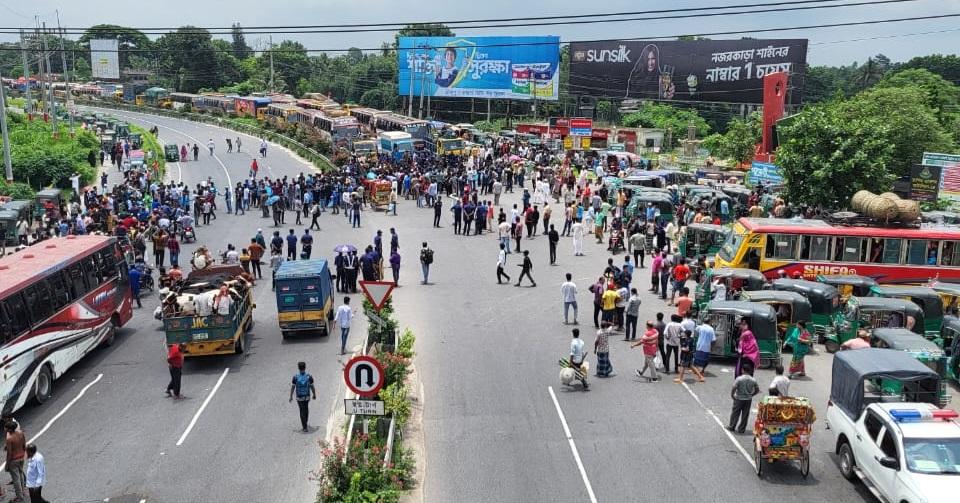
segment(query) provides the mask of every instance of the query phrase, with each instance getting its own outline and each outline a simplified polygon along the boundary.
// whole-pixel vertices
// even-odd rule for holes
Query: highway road
[[[618,338],[611,339],[611,357],[617,376],[592,380],[590,392],[559,384],[557,359],[568,354],[571,326],[563,324],[560,288],[564,273],[571,272],[580,289],[580,330],[593,353],[592,298],[586,287],[601,274],[610,253],[587,237],[584,257],[573,257],[571,238],[561,238],[558,265],[548,266],[548,240],[542,235],[522,241],[533,259],[537,287],[496,284],[496,235],[455,236],[445,207],[442,228],[432,228],[432,212],[401,199],[398,217],[367,211],[360,229],[351,229],[343,216],[323,215],[314,253],[332,258],[331,247],[342,242],[366,246],[377,229],[397,228],[404,262],[394,301],[399,322],[417,333],[416,363],[423,385],[425,459],[420,460],[424,501],[585,502],[661,501],[839,502],[873,501],[864,488],[841,479],[823,423],[829,385],[831,356],[824,352],[808,356],[808,378],[793,382],[793,393],[810,397],[822,416],[815,426],[810,477],[802,479],[797,465],[768,466],[762,479],[756,477],[749,454],[752,435],[729,434],[724,428],[730,411],[731,362],[712,362],[706,384],[674,384],[671,375],[658,383],[646,383],[633,375],[643,356]],[[245,355],[189,361],[184,373],[186,400],[172,401],[162,393],[167,380],[162,331],[151,315],[156,299],[147,300],[113,347],[99,351],[59,379],[53,401],[27,408],[18,414],[28,436],[43,430],[37,442],[48,460],[49,482],[45,491],[54,501],[120,501],[312,501],[316,485],[308,479],[318,460],[317,442],[325,437],[329,412],[340,405],[342,362],[334,337],[283,341],[276,326],[274,299],[266,283],[256,286],[255,325]],[[206,125],[129,113],[115,113],[148,127],[157,124],[162,140],[179,144],[216,142],[216,156],[201,151],[200,161],[168,164],[168,177],[192,185],[210,177],[220,186],[243,179],[258,140],[243,135],[244,153],[225,154],[225,139],[238,134]],[[249,211],[246,216],[226,215],[222,208],[212,226],[198,228],[199,242],[217,249],[248,242],[259,227],[272,232],[271,221]],[[312,432],[300,434],[295,405],[286,403],[290,377],[301,358],[318,381],[318,399],[312,406]],[[262,176],[292,176],[311,168],[277,148],[271,148]],[[634,284],[642,293],[641,321],[672,309],[646,291],[648,269],[638,270]],[[436,251],[429,285],[419,285],[418,249],[424,240]],[[519,255],[511,254],[507,273],[517,279]],[[757,371],[761,389],[766,390],[773,371]],[[506,209],[521,198],[517,191],[502,200]],[[353,330],[351,344],[358,344],[363,325]],[[554,204],[554,221],[562,220]]]

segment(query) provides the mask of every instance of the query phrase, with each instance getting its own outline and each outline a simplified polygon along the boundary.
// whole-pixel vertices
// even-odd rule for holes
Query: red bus
[[[41,404],[51,396],[54,380],[98,346],[112,344],[116,330],[132,318],[132,300],[124,255],[116,239],[108,236],[69,236],[45,241],[0,259],[0,356],[4,366],[3,380],[0,384],[0,407],[5,414],[16,411],[32,398]]]
[[[758,270],[770,278],[776,278],[780,269],[792,277],[798,271],[803,278],[813,280],[819,275],[854,274],[872,277],[879,283],[904,283],[921,284],[935,278],[949,282],[960,282],[960,228],[940,226],[906,228],[835,225],[824,221],[763,218],[742,218],[733,225],[732,231],[716,256],[716,267],[744,267]]]

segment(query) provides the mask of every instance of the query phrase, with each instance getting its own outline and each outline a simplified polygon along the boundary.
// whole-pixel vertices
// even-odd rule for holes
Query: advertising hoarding
[[[94,79],[119,79],[118,40],[114,39],[92,39],[89,41],[90,47],[90,51],[92,75]]]
[[[912,166],[910,178],[910,199],[921,202],[933,202],[937,201],[939,192],[941,177],[941,166],[929,166],[920,164]]]
[[[635,99],[759,103],[763,102],[763,77],[771,73],[786,72],[790,75],[790,94],[787,102],[795,105],[800,103],[806,62],[807,39],[747,39],[739,40],[571,42],[570,93],[616,99]]]
[[[398,55],[399,61],[398,90],[400,95],[445,97],[557,100],[559,91],[559,36],[532,36],[528,37],[400,37]]]

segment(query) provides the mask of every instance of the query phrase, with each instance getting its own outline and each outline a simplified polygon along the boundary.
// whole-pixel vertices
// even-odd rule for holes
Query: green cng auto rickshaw
[[[908,300],[921,307],[924,313],[923,334],[930,339],[938,337],[943,320],[943,308],[941,299],[938,293],[933,289],[919,286],[879,285],[871,288],[871,294],[878,297],[899,298]]]
[[[635,215],[642,215],[649,204],[653,204],[657,208],[659,215],[657,218],[658,222],[668,222],[673,220],[674,216],[674,206],[672,198],[669,194],[658,192],[642,191],[634,194],[631,199],[624,213],[628,220]]]
[[[24,219],[31,228],[34,223],[34,214],[35,206],[32,201],[24,200],[15,200],[0,204],[0,209],[15,211],[18,213],[19,218]]]
[[[60,219],[61,189],[53,188],[48,188],[37,192],[35,196],[35,215],[39,216],[46,215],[53,219]]]
[[[137,150],[141,149],[143,145],[143,141],[141,133],[130,133],[127,138],[133,150]]]
[[[6,246],[16,246],[18,243],[16,231],[19,216],[16,211],[0,209],[0,227],[3,231],[3,235],[0,235],[0,239],[3,239]]]
[[[960,309],[960,284],[943,282],[938,280],[934,280],[925,285],[935,291],[940,295],[942,302],[944,315],[948,315],[957,316]]]
[[[719,250],[730,231],[729,229],[721,226],[710,224],[692,224],[685,226],[684,231],[680,238],[679,249],[682,256],[692,260],[701,255],[710,256],[714,256]]]
[[[947,372],[948,358],[941,348],[924,337],[904,328],[877,328],[871,335],[871,346],[884,349],[891,349],[906,352],[941,376],[941,385],[938,397],[940,407],[945,406],[950,400],[950,396],[947,392]],[[894,393],[900,393],[899,383],[889,382],[883,384],[888,387],[887,391]]]
[[[781,345],[790,335],[791,331],[797,330],[796,322],[802,322],[809,324],[812,318],[812,309],[810,301],[801,294],[795,292],[772,290],[758,290],[756,291],[743,291],[740,295],[740,300],[750,302],[764,303],[774,308],[777,319],[777,329]]]
[[[717,337],[711,348],[711,355],[723,357],[734,357],[738,355],[737,351],[740,333],[739,327],[741,319],[748,319],[760,351],[760,368],[768,368],[780,361],[781,347],[776,326],[776,314],[773,307],[760,303],[737,301],[713,301],[709,302],[700,314],[700,321],[708,321],[715,330]]]
[[[960,319],[952,316],[946,316],[942,327],[940,340],[943,348],[948,355],[947,376],[956,381],[960,382]]]
[[[780,278],[771,282],[772,288],[779,291],[790,291],[802,294],[811,304],[811,313],[812,331],[819,343],[823,343],[828,332],[833,332],[832,320],[840,307],[839,293],[836,288],[828,284],[799,279]]]
[[[180,161],[180,157],[179,148],[177,144],[168,143],[164,147],[164,154],[166,162],[176,162]]]
[[[741,291],[746,290],[762,290],[766,284],[766,278],[759,271],[743,268],[718,268],[716,269],[709,269],[702,276],[701,282],[696,287],[694,308],[698,311],[712,300],[737,300]],[[721,282],[725,290],[723,298],[715,298],[714,282]]]
[[[870,288],[878,284],[873,278],[857,275],[817,275],[816,281],[836,287],[840,294],[841,304],[846,302],[850,296],[865,297],[870,295]]]
[[[837,313],[834,319],[834,334],[828,334],[825,344],[827,351],[831,353],[838,351],[843,343],[857,336],[859,330],[863,329],[870,332],[877,328],[907,328],[923,336],[923,312],[921,308],[912,302],[898,298],[872,297],[853,297],[848,299],[843,311]]]

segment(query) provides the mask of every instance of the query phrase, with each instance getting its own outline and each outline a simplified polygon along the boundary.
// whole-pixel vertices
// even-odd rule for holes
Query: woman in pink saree
[[[749,321],[746,317],[740,320],[740,334],[738,348],[739,356],[735,372],[735,377],[739,377],[742,372],[742,368],[744,361],[748,361],[752,362],[754,370],[759,367],[760,351],[755,336],[751,330]]]

